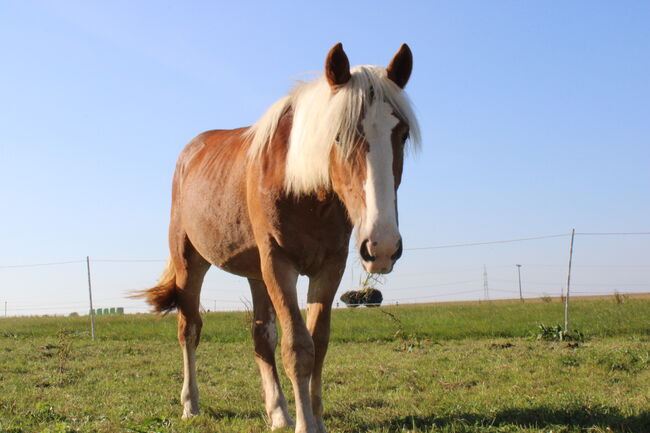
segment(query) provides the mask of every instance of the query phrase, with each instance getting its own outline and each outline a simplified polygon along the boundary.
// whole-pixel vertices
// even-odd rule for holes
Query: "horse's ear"
[[[412,53],[407,44],[402,44],[400,48],[391,61],[387,69],[387,77],[401,88],[405,87],[411,74],[413,65],[413,60]]]
[[[346,84],[351,78],[349,61],[347,56],[344,51],[341,43],[336,43],[330,50],[327,55],[325,65],[325,74],[331,87],[335,88],[342,85]]]

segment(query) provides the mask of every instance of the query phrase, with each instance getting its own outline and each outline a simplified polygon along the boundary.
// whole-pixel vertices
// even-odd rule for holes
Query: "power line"
[[[576,233],[576,235],[581,235],[596,236],[600,235],[603,236],[636,235],[650,235],[650,232],[582,232]]]
[[[407,300],[426,299],[442,297],[454,295],[473,293],[479,292],[482,290],[472,290],[468,291],[456,292],[444,294],[440,294],[428,296],[413,297],[407,298],[395,298],[389,299],[386,301],[400,301]]]
[[[572,285],[581,286],[642,286],[649,285],[649,283],[614,283],[596,282],[592,283],[586,282],[581,283],[572,283]],[[531,281],[527,281],[528,284],[541,285],[561,285],[563,282],[551,282]],[[493,279],[493,281],[504,282],[516,283],[518,280],[502,279]]]
[[[165,262],[168,260],[164,259],[92,259],[91,262],[115,263],[133,263],[154,262]]]
[[[28,264],[8,265],[4,265],[0,266],[1,269],[14,268],[23,268],[36,267],[47,266],[60,265],[76,263],[82,263],[85,261],[81,260],[77,260],[75,261],[52,262],[44,263]]]
[[[476,282],[478,280],[466,280],[464,281],[459,281],[443,283],[430,284],[426,285],[415,286],[405,287],[389,288],[386,290],[407,290],[424,288],[441,287],[452,285],[454,285],[472,283]]]
[[[567,234],[557,234],[553,235],[548,235],[535,237],[521,238],[502,240],[482,242],[461,243],[457,244],[452,244],[433,246],[423,247],[405,248],[405,250],[411,250],[409,251],[420,250],[428,250],[435,249],[452,248],[474,246],[509,243],[535,240],[555,238],[566,237],[569,235]]]
[[[579,264],[577,265],[573,265],[573,267],[586,268],[590,267],[591,268],[645,268],[650,269],[650,265],[633,265],[611,264],[613,265],[605,264]],[[565,268],[567,265],[553,264],[539,264],[521,263],[528,267],[544,267],[561,268]],[[501,265],[501,267],[508,267],[511,265]]]

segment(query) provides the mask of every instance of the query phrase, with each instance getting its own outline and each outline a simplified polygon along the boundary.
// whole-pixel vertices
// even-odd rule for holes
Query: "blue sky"
[[[193,136],[205,130],[250,125],[297,80],[321,71],[327,50],[341,40],[352,64],[386,64],[402,42],[408,42],[414,54],[414,72],[407,88],[423,129],[423,151],[408,160],[399,194],[401,229],[407,248],[565,233],[574,227],[581,232],[650,231],[650,7],[647,2],[414,2],[396,9],[393,2],[330,2],[320,5],[297,2],[48,2],[4,1],[0,5],[0,189],[2,199],[0,266],[84,259],[165,259],[171,177],[177,154]],[[567,237],[509,244],[451,249],[407,251],[384,285],[385,299],[424,300],[476,299],[482,295],[483,264],[487,265],[493,297],[510,297],[516,289],[515,263],[522,263],[522,278],[529,295],[559,292],[566,278]],[[575,290],[598,293],[650,290],[650,237],[581,237],[576,240]],[[8,300],[10,314],[83,311],[87,293],[83,263],[56,266],[0,269],[0,300]],[[143,304],[121,298],[126,291],[153,285],[164,264],[157,262],[117,263],[93,262],[93,278],[98,306],[126,306],[128,311],[144,310]],[[248,294],[246,281],[211,270],[203,294],[205,308],[237,308]],[[341,291],[350,287],[361,272],[353,257],[354,274],[346,274]]]

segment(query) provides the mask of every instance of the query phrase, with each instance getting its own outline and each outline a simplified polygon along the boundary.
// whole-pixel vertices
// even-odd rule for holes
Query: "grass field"
[[[529,337],[539,323],[554,324],[562,321],[562,306],[558,302],[431,304],[367,309],[336,310],[333,316],[333,333],[324,376],[326,424],[331,432],[619,432],[650,433],[650,300],[636,299],[577,300],[572,305],[573,325],[587,336],[583,343],[535,341]],[[202,414],[190,421],[181,421],[179,395],[182,378],[182,360],[176,340],[175,318],[147,315],[97,316],[97,343],[89,340],[88,317],[0,318],[0,432],[268,432],[256,366],[253,360],[247,313],[206,313],[198,363]],[[288,381],[282,377],[291,408],[293,402]]]

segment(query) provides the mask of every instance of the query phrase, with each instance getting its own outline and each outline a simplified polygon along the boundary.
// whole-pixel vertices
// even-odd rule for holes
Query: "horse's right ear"
[[[349,61],[347,56],[344,51],[341,43],[336,43],[330,50],[327,55],[325,65],[325,74],[329,84],[334,89],[339,86],[346,84],[351,78]]]

